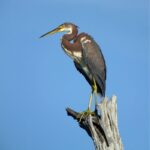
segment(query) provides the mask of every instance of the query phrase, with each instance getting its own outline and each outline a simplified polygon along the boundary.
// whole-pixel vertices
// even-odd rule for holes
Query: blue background
[[[0,3],[0,93],[0,150],[45,150],[56,149],[73,150],[84,149],[93,150],[94,148],[92,141],[87,135],[85,131],[79,128],[78,124],[71,118],[66,115],[65,107],[71,107],[78,111],[84,111],[87,107],[90,91],[90,87],[83,77],[77,72],[73,65],[72,60],[65,55],[60,46],[60,39],[63,34],[58,34],[42,39],[37,38],[42,34],[65,22],[72,22],[76,24],[80,27],[80,31],[86,32],[93,36],[100,45],[106,60],[108,73],[107,78],[107,88],[106,95],[110,97],[115,94],[118,98],[119,127],[124,146],[126,150],[148,150],[148,136],[149,132],[148,127],[148,61],[148,0],[115,0],[111,1],[93,0],[72,1],[68,0],[63,1],[57,0],[53,1],[47,0],[1,0]]]

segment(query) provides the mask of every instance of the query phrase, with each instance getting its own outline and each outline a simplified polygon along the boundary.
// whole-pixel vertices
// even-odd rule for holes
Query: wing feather
[[[87,66],[97,83],[101,91],[102,96],[105,96],[105,89],[106,73],[106,67],[104,58],[100,48],[96,42],[95,42],[93,38],[88,35],[87,35],[85,39],[81,42],[82,46],[82,55],[83,59]]]

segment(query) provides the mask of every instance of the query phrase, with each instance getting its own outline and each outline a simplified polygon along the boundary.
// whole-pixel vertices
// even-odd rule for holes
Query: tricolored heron
[[[89,35],[85,33],[82,33],[78,34],[78,27],[75,25],[71,23],[64,23],[59,26],[51,31],[46,33],[40,37],[43,37],[47,35],[52,34],[59,32],[66,32],[66,34],[64,34],[61,40],[61,45],[67,55],[73,59],[76,69],[82,74],[91,86],[92,90],[88,107],[88,110],[90,110],[90,108],[92,101],[92,97],[93,93],[95,93],[97,98],[97,93],[101,95],[103,98],[105,95],[105,91],[106,71],[106,67],[104,58],[100,48],[93,38]]]

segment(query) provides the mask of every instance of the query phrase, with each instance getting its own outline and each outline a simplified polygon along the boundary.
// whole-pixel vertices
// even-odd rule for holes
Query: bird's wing
[[[93,76],[97,83],[100,88],[102,96],[105,96],[105,88],[106,72],[106,67],[104,58],[100,48],[96,42],[95,42],[93,38],[88,35],[88,36],[81,41],[82,47],[82,55],[83,59],[87,66],[89,70]]]

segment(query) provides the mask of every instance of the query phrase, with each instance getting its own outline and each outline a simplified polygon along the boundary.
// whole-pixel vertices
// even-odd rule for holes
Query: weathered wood
[[[75,111],[70,108],[67,108],[66,110],[69,116],[72,116],[78,122],[80,127],[87,131],[88,135],[92,138],[93,141],[95,146],[95,150],[123,150],[123,146],[120,135],[119,134],[118,124],[117,113],[117,98],[116,96],[112,96],[112,97],[109,101],[107,97],[102,100],[100,104],[97,105],[97,110],[93,112],[90,114],[86,114],[80,113]]]

